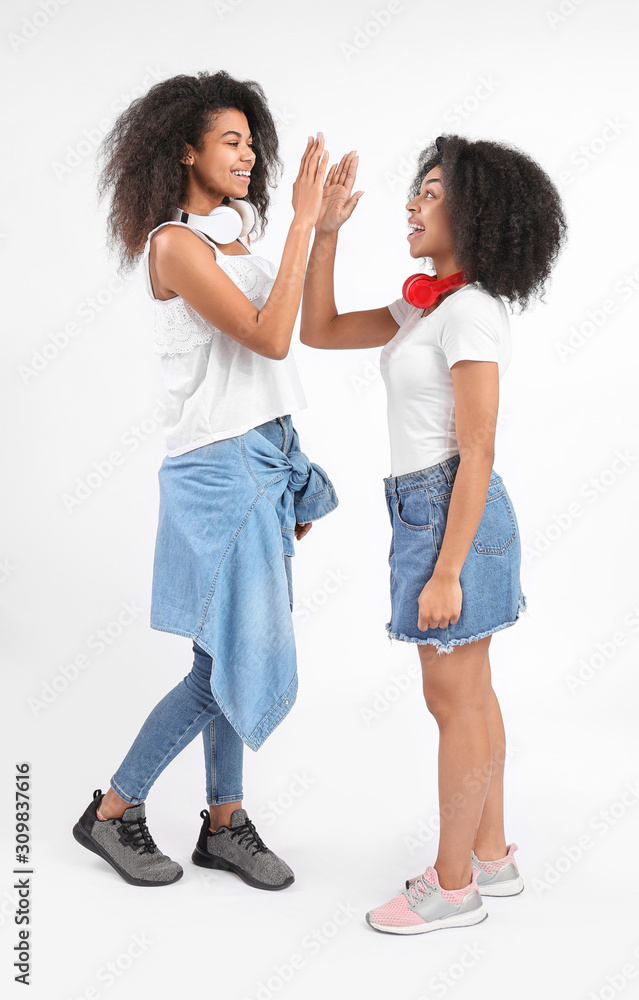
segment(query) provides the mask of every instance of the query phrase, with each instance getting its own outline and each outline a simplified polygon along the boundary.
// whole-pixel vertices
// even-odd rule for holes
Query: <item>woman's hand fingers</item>
[[[306,149],[302,157],[298,174],[298,179],[306,174],[315,181],[319,175],[328,166],[328,154],[324,147],[324,135],[320,130],[315,139],[309,137]],[[336,185],[345,187],[349,196],[355,179],[359,158],[354,150],[343,156],[338,164],[332,165],[329,169],[324,182],[325,187]]]
[[[324,138],[322,132],[318,132],[318,137],[308,146],[302,158],[298,179],[305,176],[313,182],[316,181],[320,172],[322,177],[328,161],[328,151],[324,151]]]
[[[325,186],[345,186],[347,195],[349,196],[355,179],[359,158],[353,150],[352,152],[343,156],[339,163],[332,166],[327,177]]]
[[[355,180],[359,157],[353,151],[348,160],[346,166],[346,175],[343,183],[349,196]]]
[[[432,576],[420,594],[418,600],[418,627],[420,631],[425,631],[431,628],[444,628],[451,624],[456,624],[461,614],[463,596],[459,580],[443,583]]]
[[[312,136],[309,136],[306,148],[301,158],[300,165],[298,172],[297,179],[301,177],[305,168],[305,164],[313,145],[313,140]]]
[[[340,161],[335,167],[335,170],[333,175],[332,182],[336,185],[340,184],[342,180],[340,180],[343,168],[348,154],[345,154]]]
[[[323,186],[324,174],[328,163],[329,155],[328,151],[325,150],[322,155],[321,159],[318,161],[316,171],[314,175],[314,179],[316,182],[318,179]]]
[[[316,181],[319,171],[325,169],[328,158],[328,152],[324,148],[324,137],[322,132],[318,132],[318,139],[309,159],[308,166],[309,175],[312,181]]]
[[[325,188],[331,185],[331,179],[334,174],[336,167],[335,163],[329,167],[324,184]]]
[[[340,185],[344,182],[345,173],[348,159],[351,154],[345,154],[340,162],[339,170],[336,179],[336,183]]]
[[[317,136],[313,141],[312,145],[308,149],[305,154],[305,159],[304,164],[306,175],[312,175],[312,171],[315,165],[317,160],[321,155],[324,144],[324,140],[321,132],[318,132]]]
[[[298,179],[302,177],[308,169],[308,166],[314,153],[317,148],[319,141],[318,137],[314,139],[311,135],[308,140],[306,148],[301,158],[300,167],[298,174]]]
[[[301,162],[298,177],[293,185],[292,202],[297,218],[315,225],[321,208],[325,172],[328,164],[328,151],[324,149],[324,137],[322,132],[318,132],[316,139],[309,143]]]
[[[346,188],[349,195],[355,179],[356,171],[358,162],[358,158],[354,150],[350,153],[345,155],[341,160],[339,174],[336,182]]]

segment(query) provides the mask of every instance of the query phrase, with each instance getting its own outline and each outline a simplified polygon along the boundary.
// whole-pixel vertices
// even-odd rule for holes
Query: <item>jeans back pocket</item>
[[[482,517],[473,541],[476,551],[481,554],[502,555],[517,538],[517,525],[507,492],[504,488],[498,489],[492,494],[493,487],[492,483]]]

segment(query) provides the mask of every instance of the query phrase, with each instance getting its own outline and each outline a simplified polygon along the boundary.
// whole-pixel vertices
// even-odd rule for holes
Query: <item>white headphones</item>
[[[173,220],[184,223],[208,235],[216,242],[223,244],[231,243],[240,236],[244,236],[251,233],[255,229],[256,219],[256,213],[251,203],[243,199],[229,199],[229,204],[216,207],[206,216],[186,212],[178,208],[174,211]]]

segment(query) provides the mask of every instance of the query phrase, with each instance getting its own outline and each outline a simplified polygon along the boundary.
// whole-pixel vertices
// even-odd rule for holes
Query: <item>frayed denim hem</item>
[[[393,639],[416,643],[422,645],[431,644],[436,647],[438,655],[451,653],[456,646],[476,641],[515,624],[521,613],[528,614],[527,597],[522,594],[519,599],[515,620],[498,625],[494,628],[471,637],[450,640],[447,644],[442,643],[439,639],[432,637],[425,639],[416,638],[392,631],[391,622],[386,623],[385,627],[390,641]]]

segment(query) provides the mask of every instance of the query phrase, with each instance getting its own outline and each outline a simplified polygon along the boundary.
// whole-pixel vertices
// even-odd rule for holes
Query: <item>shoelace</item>
[[[125,821],[121,819],[120,837],[122,842],[126,845],[131,845],[136,849],[142,848],[143,852],[154,853],[158,849],[148,829],[145,818],[137,818],[139,819]]]
[[[251,847],[255,847],[252,853],[254,857],[259,851],[266,852],[268,849],[258,834],[252,821],[247,817],[245,823],[232,829],[231,834],[231,838],[238,836],[238,844],[242,843],[246,851]]]
[[[430,896],[437,888],[435,885],[428,882],[421,875],[408,889],[404,891],[409,901],[416,904],[422,901],[426,896]]]

